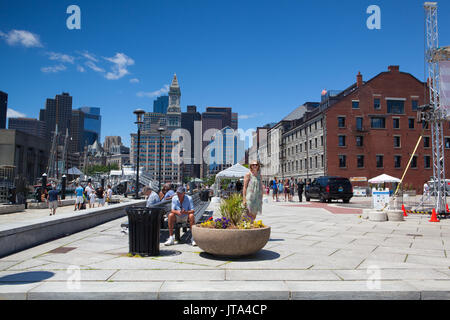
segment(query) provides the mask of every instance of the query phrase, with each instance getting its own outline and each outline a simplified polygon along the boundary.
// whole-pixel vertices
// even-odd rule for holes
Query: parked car
[[[331,200],[337,200],[341,199],[344,203],[348,203],[353,196],[353,188],[349,180],[349,179],[343,177],[329,176],[323,176],[317,178],[313,180],[311,184],[306,187],[305,191],[305,195],[306,201],[310,201],[311,198],[318,199],[322,202],[331,202]]]

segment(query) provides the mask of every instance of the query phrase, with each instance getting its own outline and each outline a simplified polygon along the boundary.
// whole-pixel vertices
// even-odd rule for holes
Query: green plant
[[[243,204],[243,199],[241,194],[232,194],[228,199],[224,199],[221,203],[219,209],[219,213],[224,217],[230,220],[233,225],[237,226],[243,217],[245,208]]]

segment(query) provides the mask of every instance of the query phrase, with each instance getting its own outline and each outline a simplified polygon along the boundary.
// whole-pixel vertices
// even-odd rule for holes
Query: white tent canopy
[[[216,175],[216,179],[219,178],[241,178],[245,176],[250,170],[238,163],[220,172]]]
[[[83,171],[82,173],[77,167],[73,167],[73,168],[68,169],[67,173],[70,175],[83,175]]]
[[[218,173],[215,178],[215,182],[214,187],[216,196],[219,190],[220,181],[221,179],[232,178],[243,178],[250,170],[238,163]]]
[[[390,176],[386,174],[383,174],[368,180],[368,182],[373,184],[384,183],[400,183],[401,181],[400,179]]]

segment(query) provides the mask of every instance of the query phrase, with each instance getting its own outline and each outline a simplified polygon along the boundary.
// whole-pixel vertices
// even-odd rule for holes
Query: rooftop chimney
[[[388,66],[388,70],[391,72],[398,72],[399,70],[399,66],[397,65],[390,65],[392,66]]]
[[[360,72],[359,71],[356,78],[357,78],[356,84],[358,88],[362,86],[363,84],[363,80],[362,76]]]

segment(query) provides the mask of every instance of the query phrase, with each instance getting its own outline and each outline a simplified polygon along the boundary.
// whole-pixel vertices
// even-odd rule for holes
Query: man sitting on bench
[[[175,223],[185,223],[189,220],[191,231],[192,233],[192,227],[195,223],[194,208],[193,201],[191,196],[185,194],[186,191],[184,187],[180,186],[177,190],[175,195],[172,199],[171,211],[168,216],[169,238],[165,243],[166,247],[174,244],[174,237],[173,232]],[[192,238],[191,246],[197,246],[193,238]]]

